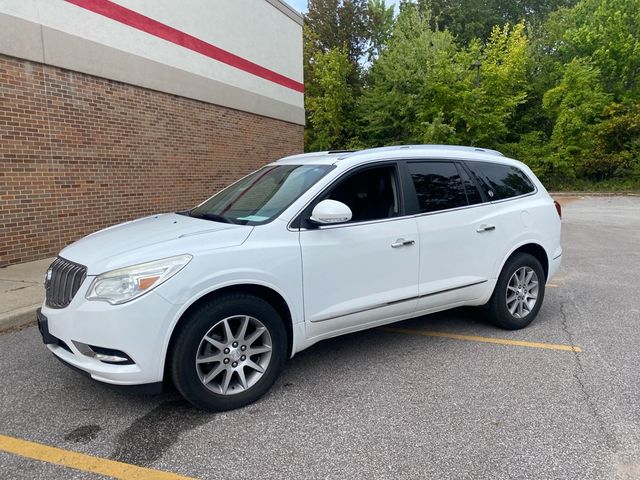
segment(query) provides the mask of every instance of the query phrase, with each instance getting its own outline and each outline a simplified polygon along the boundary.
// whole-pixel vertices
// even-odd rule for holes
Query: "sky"
[[[289,5],[290,5],[299,11],[303,13],[307,12],[307,7],[308,1],[306,0],[286,0]],[[387,5],[395,4],[399,4],[399,0],[387,0]]]
[[[307,8],[307,0],[287,0],[287,3],[293,7],[297,10],[301,12],[306,12]]]

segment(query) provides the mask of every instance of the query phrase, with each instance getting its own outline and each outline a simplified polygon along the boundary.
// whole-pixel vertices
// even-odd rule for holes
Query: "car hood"
[[[254,227],[222,223],[171,213],[146,217],[113,226],[91,234],[66,247],[60,252],[60,256],[88,267],[88,275],[94,275],[115,269],[181,254],[190,254],[195,255],[200,251],[236,246],[242,244]]]

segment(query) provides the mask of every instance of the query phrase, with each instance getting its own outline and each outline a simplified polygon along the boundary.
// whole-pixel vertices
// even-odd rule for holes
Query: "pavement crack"
[[[23,283],[31,285],[39,285],[40,283],[41,282],[27,280],[23,280],[14,278],[5,278],[1,276],[0,277],[0,281],[4,281],[16,283]]]
[[[607,430],[606,423],[598,411],[592,397],[588,391],[583,379],[586,375],[586,373],[580,357],[580,353],[573,348],[572,352],[576,367],[572,375],[578,383],[580,390],[585,400],[586,405],[597,424],[606,446],[615,452],[614,439]],[[562,301],[560,305],[561,323],[561,327],[568,339],[569,344],[573,347],[575,347],[574,339],[568,325],[568,318],[565,310],[566,306]]]
[[[10,289],[5,292],[13,292],[28,288],[33,285],[26,285],[22,286]]]

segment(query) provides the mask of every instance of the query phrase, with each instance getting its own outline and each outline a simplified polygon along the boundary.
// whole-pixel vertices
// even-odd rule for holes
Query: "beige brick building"
[[[271,160],[303,150],[302,18],[281,0],[187,0],[181,3],[170,0],[27,0],[20,2],[0,0],[0,266],[41,258],[55,254],[67,243],[100,228],[150,213],[178,210],[194,206],[234,179]]]

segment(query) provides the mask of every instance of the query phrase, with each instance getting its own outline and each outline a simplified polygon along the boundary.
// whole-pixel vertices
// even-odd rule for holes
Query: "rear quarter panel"
[[[495,212],[503,231],[503,237],[505,241],[501,256],[496,259],[496,279],[504,265],[513,252],[524,245],[531,243],[537,244],[543,247],[547,255],[547,260],[550,265],[560,248],[561,222],[555,207],[554,202],[543,185],[526,165],[516,161],[518,167],[523,170],[536,186],[536,193],[512,199],[492,202],[495,207]]]

